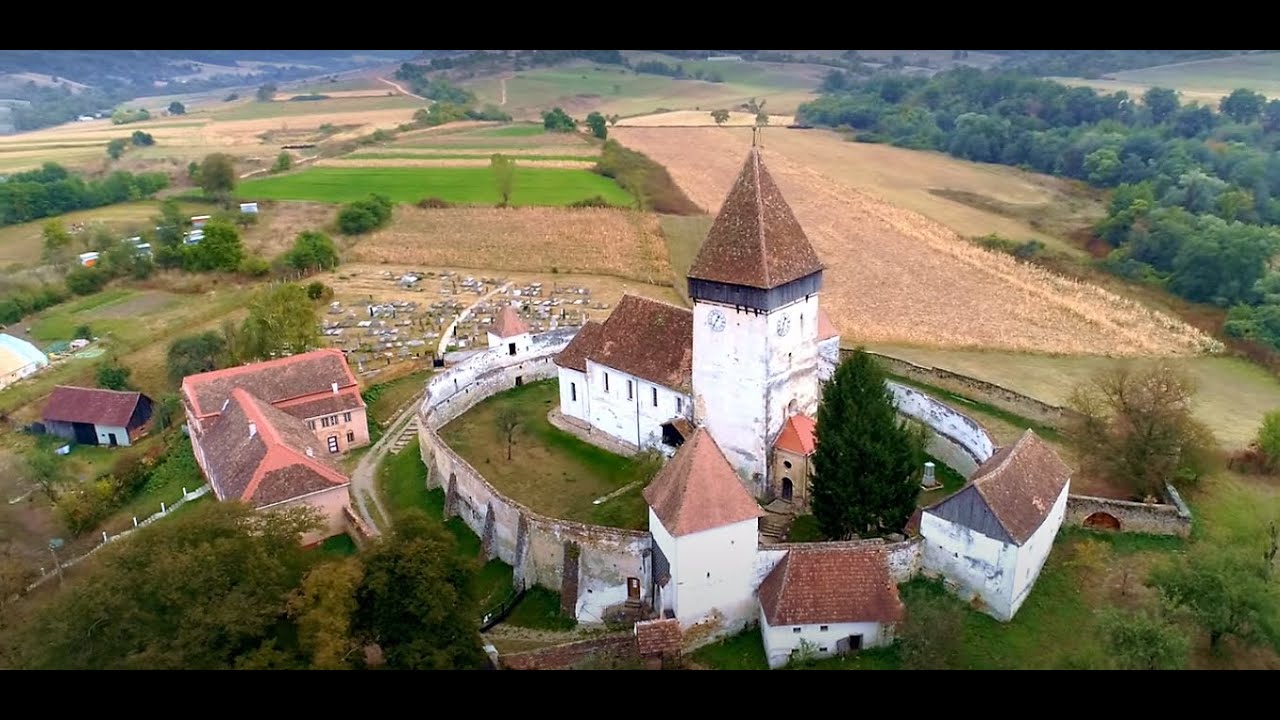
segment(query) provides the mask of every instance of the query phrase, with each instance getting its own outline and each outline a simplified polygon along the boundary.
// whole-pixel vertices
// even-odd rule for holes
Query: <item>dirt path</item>
[[[422,397],[420,392],[389,426],[381,438],[360,460],[351,476],[351,485],[350,492],[362,520],[376,535],[381,535],[384,529],[377,524],[367,505],[367,498],[371,497],[378,516],[389,522],[390,515],[382,503],[376,484],[376,475],[378,466],[408,423],[413,421]]]
[[[379,77],[378,80],[390,86],[402,94],[411,97],[425,101],[428,101],[428,99],[419,95],[413,94],[397,83],[387,79]]]
[[[494,289],[479,299],[470,306],[463,310],[445,330],[442,334],[438,350],[438,357],[443,357],[457,323],[464,320],[474,311],[476,307],[485,302],[498,293],[506,291],[513,283],[509,282]]]

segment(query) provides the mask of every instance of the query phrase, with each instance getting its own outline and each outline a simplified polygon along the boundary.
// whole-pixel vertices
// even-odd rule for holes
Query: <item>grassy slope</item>
[[[558,403],[558,382],[549,380],[529,384],[492,396],[443,428],[440,433],[448,444],[510,498],[552,517],[633,529],[647,529],[647,511],[639,485],[600,505],[593,505],[592,501],[639,480],[638,470],[631,461],[589,444],[552,426],[546,418],[547,412]],[[510,463],[506,459],[506,444],[496,423],[497,412],[508,407],[516,410],[521,418]]]
[[[398,94],[393,96],[380,97],[336,98],[314,101],[250,102],[236,105],[226,109],[217,111],[212,116],[220,121],[258,119],[332,113],[424,107],[427,103]]]
[[[1280,96],[1280,53],[1269,52],[1157,66],[1108,74],[1106,78],[1122,85],[1114,89],[1122,89],[1124,85],[1142,88],[1157,86],[1176,89],[1184,92],[1187,99],[1212,102],[1238,88],[1247,88],[1271,97]],[[1108,90],[1105,84],[1099,86]]]
[[[124,236],[128,232],[144,229],[159,212],[159,201],[139,201],[68,213],[54,217],[0,228],[0,266],[15,263],[33,264],[39,262],[42,249],[42,226],[51,220],[59,220],[69,229],[71,225],[79,223],[89,225],[101,223]],[[183,210],[196,214],[197,210],[208,206],[190,203],[181,203]],[[78,253],[81,248],[73,244]]]
[[[314,168],[293,174],[246,181],[237,188],[240,196],[267,199],[348,202],[366,197],[371,193],[382,193],[397,202],[415,202],[431,195],[454,203],[494,205],[499,199],[492,171],[488,168]],[[513,205],[564,205],[598,195],[617,205],[628,206],[634,203],[633,198],[609,179],[585,170],[530,168],[517,165],[512,200]]]

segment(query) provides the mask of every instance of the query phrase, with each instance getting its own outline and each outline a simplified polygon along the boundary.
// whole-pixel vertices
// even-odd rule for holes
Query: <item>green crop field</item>
[[[543,125],[522,123],[492,128],[485,128],[467,133],[468,135],[486,137],[524,137],[542,135],[547,133]]]
[[[359,152],[342,156],[343,159],[393,159],[438,160],[460,159],[477,160],[488,160],[494,155],[502,152],[501,148],[496,148],[493,153],[426,153],[394,152]],[[599,159],[595,156],[573,155],[509,155],[505,155],[518,162],[527,161],[590,161]]]
[[[495,205],[500,200],[492,171],[488,168],[314,168],[299,173],[246,181],[238,187],[242,197],[283,200],[306,200],[341,203],[362,199],[373,193],[382,194],[397,202],[416,202],[425,197],[437,197],[449,202],[464,204]],[[609,179],[585,170],[532,168],[516,166],[512,204],[519,206],[559,206],[600,195],[612,204],[627,206],[634,203],[632,196]]]

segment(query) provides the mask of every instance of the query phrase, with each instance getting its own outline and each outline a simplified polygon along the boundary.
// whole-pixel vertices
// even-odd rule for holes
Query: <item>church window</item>
[[[607,372],[603,373],[604,387],[604,391],[607,393],[609,390],[609,377]]]
[[[634,385],[632,380],[627,380],[627,396],[628,400],[634,399]]]
[[[652,405],[657,408],[658,405],[658,391],[655,386],[652,390]]]
[[[783,464],[786,469],[792,469],[792,463],[789,461],[783,460]]]

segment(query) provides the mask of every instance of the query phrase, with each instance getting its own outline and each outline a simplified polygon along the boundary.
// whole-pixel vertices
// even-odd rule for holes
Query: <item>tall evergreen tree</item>
[[[839,366],[823,394],[816,417],[816,448],[813,460],[815,474],[811,486],[811,499],[814,516],[823,532],[830,538],[841,539],[901,530],[912,512],[919,492],[918,478],[924,459],[924,429],[898,417],[882,370],[868,354],[860,349]]]

